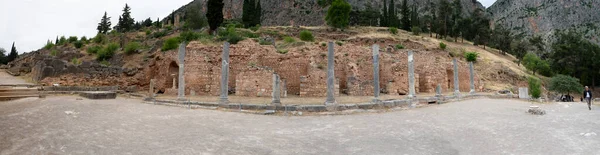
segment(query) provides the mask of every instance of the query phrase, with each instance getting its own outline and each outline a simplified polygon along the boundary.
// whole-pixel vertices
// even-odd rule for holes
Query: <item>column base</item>
[[[455,91],[454,93],[454,97],[455,95],[458,99],[459,98],[461,97],[461,93],[459,91]]]
[[[378,99],[380,98],[375,98],[371,100],[373,101],[371,102],[375,103],[379,103],[382,101]]]
[[[225,107],[229,105],[229,100],[226,98],[221,98],[220,97],[219,102],[220,107]]]
[[[476,92],[474,89],[471,89],[469,93],[469,94],[473,95],[477,93]]]
[[[281,105],[283,104],[279,101],[272,101],[271,105],[277,105],[275,106]]]
[[[179,97],[178,96],[177,101],[185,101],[188,100],[184,97]]]

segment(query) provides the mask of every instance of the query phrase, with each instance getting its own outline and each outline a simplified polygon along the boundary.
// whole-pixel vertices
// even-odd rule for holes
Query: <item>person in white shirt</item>
[[[589,89],[588,86],[585,86],[585,91],[583,92],[583,96],[588,105],[588,109],[591,110],[591,105],[592,93]]]

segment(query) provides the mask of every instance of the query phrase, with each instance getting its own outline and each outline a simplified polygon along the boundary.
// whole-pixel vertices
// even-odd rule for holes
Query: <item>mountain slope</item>
[[[553,35],[556,30],[564,30],[573,28],[584,35],[588,39],[596,43],[600,43],[600,41],[597,36],[600,35],[600,14],[597,10],[600,6],[600,1],[596,0],[498,0],[486,10],[492,16],[492,25],[498,24],[509,29],[519,38],[535,35],[541,36],[545,38],[546,42],[550,42]]]
[[[314,26],[320,26],[325,24],[324,19],[327,9],[319,5],[316,0],[260,0],[263,11],[262,20],[262,25],[267,26],[282,26],[291,25]],[[224,17],[227,19],[241,19],[242,13],[243,0],[224,0]],[[347,0],[347,2],[351,4],[353,8],[361,10],[365,9],[367,5],[369,5],[378,10],[382,10],[384,2],[384,0]],[[469,15],[474,9],[485,9],[477,0],[461,0],[464,14]],[[439,3],[439,0],[408,0],[409,6],[417,5],[419,12],[426,13],[431,3]],[[176,14],[182,14],[187,7],[200,7],[204,14],[206,10],[206,4],[207,0],[195,0],[175,11]],[[402,0],[395,0],[396,9],[399,11],[401,6]]]

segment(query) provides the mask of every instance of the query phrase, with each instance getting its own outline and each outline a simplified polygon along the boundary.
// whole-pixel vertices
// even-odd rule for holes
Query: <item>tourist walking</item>
[[[588,86],[585,86],[585,91],[583,93],[584,99],[587,103],[588,105],[588,109],[591,110],[591,105],[592,93],[589,89]]]

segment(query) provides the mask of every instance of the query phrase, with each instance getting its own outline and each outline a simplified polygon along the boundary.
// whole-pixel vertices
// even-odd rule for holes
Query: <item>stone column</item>
[[[155,79],[151,79],[150,82],[149,88],[149,92],[148,97],[150,98],[154,98],[154,91],[155,83]]]
[[[335,83],[334,64],[334,43],[330,41],[328,44],[328,55],[327,53],[328,59],[328,63],[327,82],[327,98],[325,104],[326,105],[332,105],[336,104],[336,101],[334,97],[335,93],[334,91],[335,89]]]
[[[184,42],[180,44],[179,49],[178,55],[179,59],[179,71],[178,90],[178,100],[182,100],[180,101],[186,100],[185,97],[185,86],[184,69],[186,50],[186,43]]]
[[[373,62],[374,68],[373,72],[374,76],[373,80],[374,88],[374,97],[373,101],[374,103],[378,103],[379,101],[380,92],[379,75],[379,46],[378,44],[374,44],[372,48],[373,52]]]
[[[219,104],[222,106],[227,105],[229,104],[228,97],[228,85],[229,65],[229,49],[230,43],[226,42],[224,44],[222,56],[222,67],[221,80],[220,95]]]
[[[408,68],[409,74],[408,72],[409,87],[409,91],[408,98],[412,98],[416,97],[415,86],[415,81],[414,64],[414,58],[413,53],[415,53],[411,50],[412,51],[408,51]]]
[[[442,95],[442,89],[440,84],[438,84],[435,91],[436,91],[436,97],[441,97]]]
[[[456,58],[454,59],[453,59],[454,75],[454,90],[455,88],[454,92],[455,96],[459,97],[460,95],[459,85],[459,81],[458,74],[459,74],[458,70],[458,66]]]
[[[272,88],[273,86],[272,97],[272,105],[281,105],[280,96],[281,96],[280,89],[280,77],[275,72],[273,75],[273,83]]]
[[[476,93],[475,89],[474,80],[474,73],[473,62],[469,62],[470,76],[470,94],[474,94]]]

